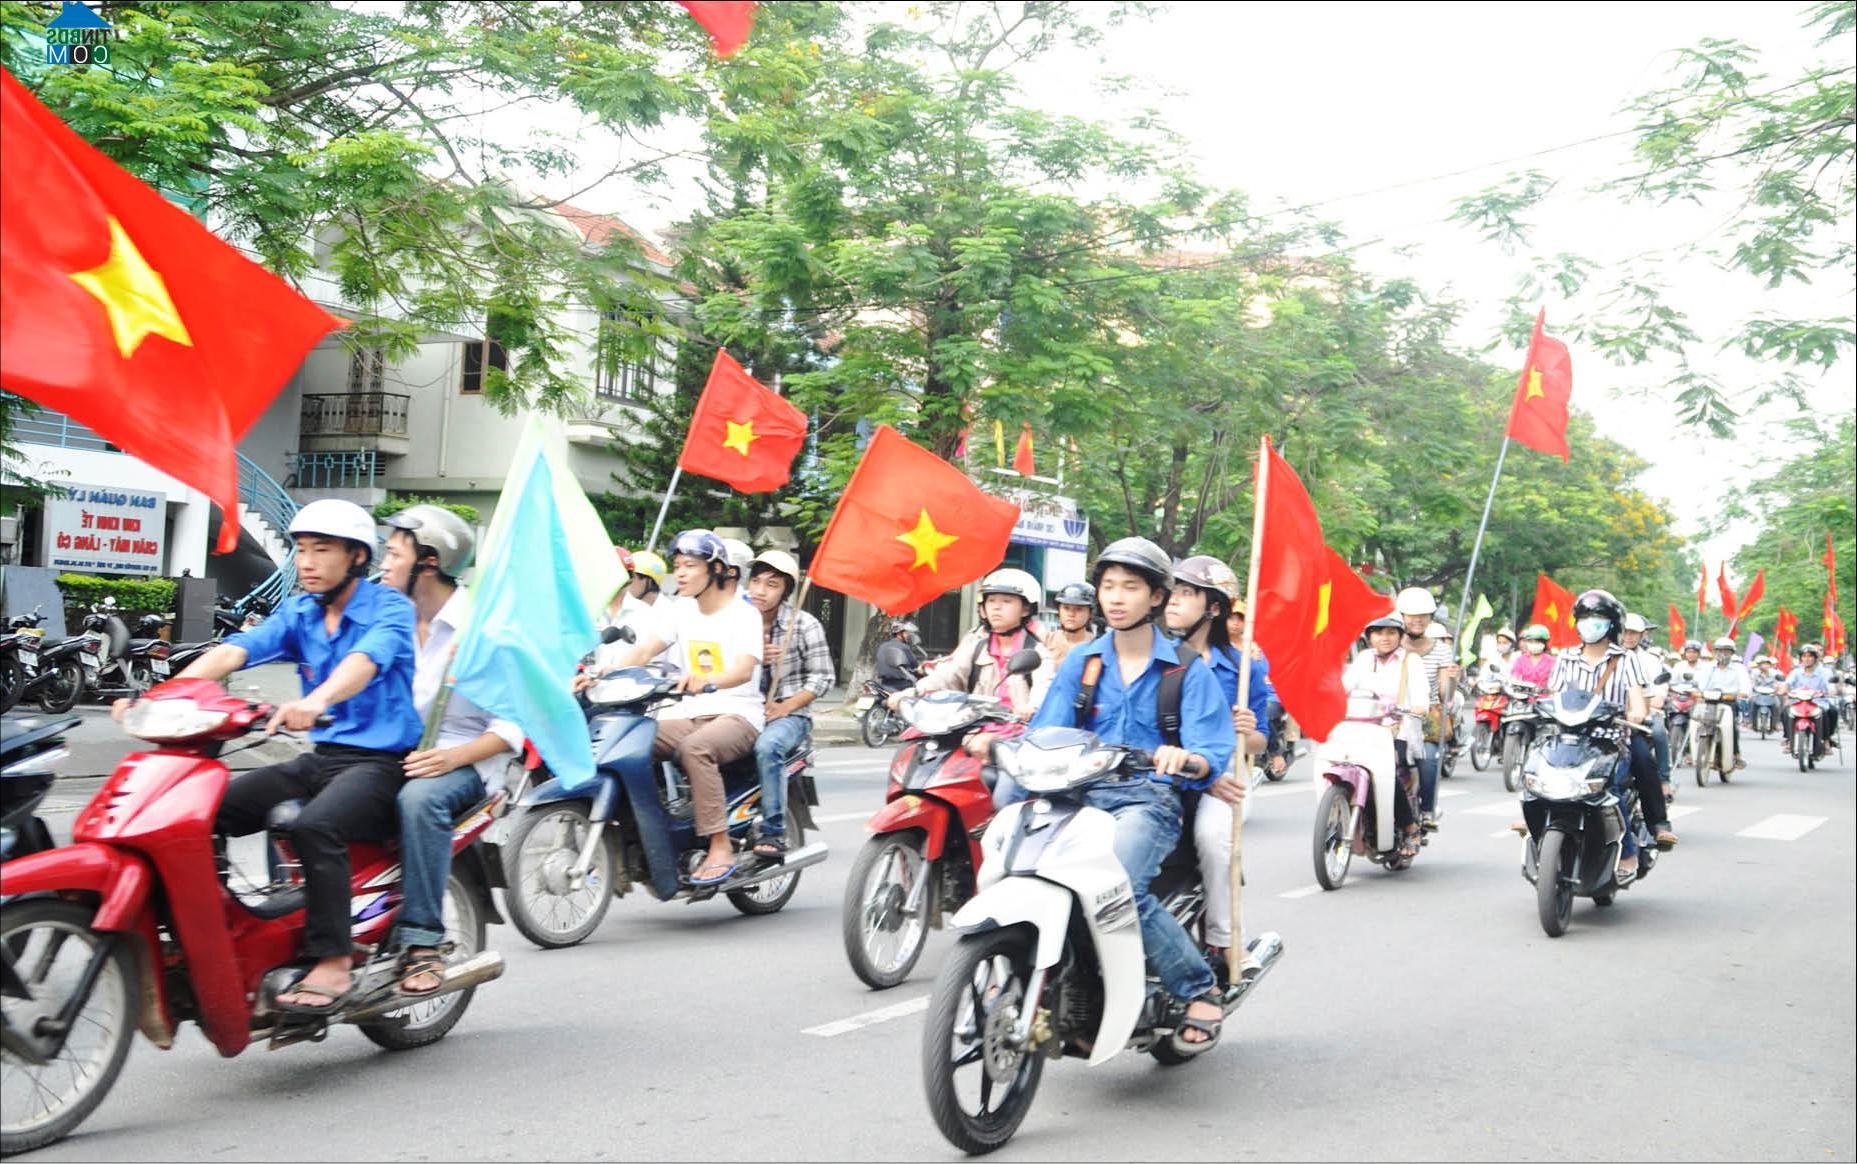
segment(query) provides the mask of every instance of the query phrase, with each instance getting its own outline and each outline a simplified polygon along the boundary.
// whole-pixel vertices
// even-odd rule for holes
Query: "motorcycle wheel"
[[[1488,769],[1496,751],[1493,734],[1486,724],[1479,723],[1473,734],[1470,749],[1470,756],[1473,768],[1478,771],[1484,771]]]
[[[841,914],[841,930],[847,956],[856,977],[875,990],[890,989],[907,979],[925,947],[928,927],[925,915],[905,916],[903,906],[921,878],[932,876],[933,866],[923,858],[920,834],[888,834],[871,837],[859,852],[848,878]],[[931,897],[925,892],[925,906]]]
[[[19,701],[23,692],[25,680],[23,668],[16,658],[9,656],[0,660],[0,713],[10,711]]]
[[[1569,924],[1574,893],[1572,887],[1564,882],[1562,866],[1567,834],[1551,829],[1545,832],[1540,842],[1536,880],[1538,915],[1543,930],[1550,937],[1563,936]]]
[[[474,987],[418,1001],[375,1020],[357,1025],[365,1037],[386,1050],[397,1051],[425,1046],[441,1040],[461,1020],[475,992]],[[444,909],[445,940],[453,944],[458,961],[466,960],[485,949],[488,923],[475,890],[453,870],[448,879]]]
[[[504,896],[513,923],[526,939],[547,950],[579,944],[598,927],[612,901],[617,857],[609,831],[597,851],[595,862],[578,887],[568,884],[567,871],[575,861],[592,825],[585,803],[564,801],[541,804],[524,811],[501,848],[509,883]]]
[[[78,701],[84,690],[84,672],[80,664],[74,659],[64,659],[54,665],[53,674],[47,678],[38,698],[40,707],[49,714],[61,714],[70,710]]]
[[[155,677],[151,663],[146,660],[138,659],[130,662],[127,670],[129,685],[133,693],[133,697],[138,698],[149,690],[155,683]]]
[[[1505,790],[1510,793],[1518,792],[1520,769],[1523,757],[1523,742],[1520,730],[1513,729],[1505,734],[1502,751],[1502,770]]]
[[[95,910],[74,902],[38,898],[9,905],[0,924],[0,958],[4,959],[7,979],[20,983],[0,994],[0,1010],[7,1031],[30,1030],[40,1021],[56,1015],[93,960],[101,957],[101,965],[89,995],[72,1026],[69,1039],[56,1057],[42,1066],[31,1065],[10,1048],[0,1051],[8,1086],[0,1089],[0,1154],[8,1157],[47,1145],[68,1135],[98,1106],[118,1077],[138,1025],[135,962],[128,943],[117,941],[105,955],[102,935],[91,928]]]
[[[802,875],[797,871],[760,882],[743,889],[731,891],[726,894],[729,901],[740,913],[750,916],[768,915],[780,911],[791,899],[796,891]],[[797,849],[804,845],[803,829],[789,815],[786,825],[786,838],[791,849]]]
[[[1017,926],[962,936],[944,965],[931,998],[923,1038],[923,1077],[930,1112],[943,1136],[954,1146],[972,1156],[992,1151],[1007,1143],[1029,1111],[1041,1078],[1045,1056],[1036,1052],[1015,1051],[1004,1042],[1016,1022],[1032,969],[1032,940],[1028,930]]]
[[[886,746],[896,733],[893,720],[886,705],[881,700],[866,710],[860,720],[860,731],[865,746],[871,748],[880,748]]]
[[[1352,859],[1352,839],[1348,826],[1353,814],[1349,788],[1338,784],[1330,784],[1319,802],[1315,825],[1313,855],[1316,878],[1324,890],[1336,890],[1344,883]]]
[[[1715,742],[1712,736],[1705,734],[1697,739],[1693,757],[1695,778],[1698,788],[1706,787],[1708,771],[1716,750]]]

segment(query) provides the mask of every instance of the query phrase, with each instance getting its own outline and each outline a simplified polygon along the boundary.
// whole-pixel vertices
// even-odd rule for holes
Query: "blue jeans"
[[[1435,813],[1441,762],[1440,744],[1436,742],[1424,742],[1418,764],[1420,774],[1419,807],[1421,813]]]
[[[1614,793],[1620,799],[1617,807],[1623,827],[1623,832],[1621,852],[1622,857],[1632,857],[1637,853],[1639,846],[1631,822],[1624,812],[1624,800],[1633,781],[1632,760],[1629,754],[1621,757],[1615,769],[1613,784]]]
[[[403,895],[396,927],[403,947],[438,947],[445,937],[443,907],[452,856],[451,841],[454,820],[459,813],[483,800],[486,786],[475,768],[467,766],[436,777],[406,780],[398,795]]]
[[[768,722],[756,740],[753,751],[761,789],[761,834],[770,838],[784,834],[785,763],[789,754],[809,736],[811,725],[809,717],[801,715],[790,715]]]
[[[1651,732],[1651,741],[1656,762],[1658,778],[1661,783],[1671,783],[1671,767],[1668,735],[1663,712],[1653,712],[1648,722]]]
[[[1182,818],[1179,796],[1171,787],[1150,781],[1131,781],[1097,786],[1087,793],[1085,802],[1116,817],[1115,853],[1129,877],[1135,898],[1146,959],[1169,994],[1180,1000],[1190,1000],[1215,988],[1215,978],[1204,954],[1175,918],[1165,910],[1148,888],[1163,862],[1179,840]]]

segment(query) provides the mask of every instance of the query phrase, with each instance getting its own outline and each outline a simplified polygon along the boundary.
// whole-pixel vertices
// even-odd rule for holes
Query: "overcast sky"
[[[1471,307],[1460,338],[1487,344],[1528,253],[1507,256],[1445,220],[1454,199],[1481,189],[1517,169],[1536,167],[1561,181],[1556,194],[1538,210],[1531,248],[1543,254],[1572,250],[1606,262],[1710,239],[1736,207],[1627,212],[1614,200],[1580,193],[1601,178],[1632,172],[1623,136],[1501,166],[1497,163],[1625,129],[1635,120],[1620,111],[1633,96],[1664,84],[1676,49],[1711,37],[1744,41],[1761,52],[1761,69],[1783,84],[1814,63],[1851,64],[1851,44],[1816,46],[1793,4],[1299,4],[1183,3],[1117,29],[1096,49],[1057,53],[1018,70],[1029,104],[1110,120],[1151,104],[1185,137],[1206,180],[1247,191],[1258,210],[1315,202],[1355,240],[1385,239],[1357,252],[1358,262],[1379,276],[1410,276],[1429,290],[1448,292]],[[1653,465],[1640,483],[1669,502],[1682,534],[1702,537],[1711,562],[1747,538],[1750,529],[1710,530],[1725,482],[1793,451],[1771,427],[1748,425],[1729,443],[1668,424],[1671,407],[1658,393],[1671,368],[1616,368],[1574,344],[1575,404]],[[1753,309],[1828,316],[1852,313],[1852,288],[1843,284],[1773,295],[1697,256],[1672,268],[1696,328],[1705,338],[1722,336]],[[1853,369],[1848,359],[1830,374],[1810,377],[1819,409],[1853,409]],[[654,230],[676,219],[681,198],[674,192],[656,205],[603,206]],[[1110,101],[1080,82],[1091,74],[1128,74],[1143,84],[1136,94]],[[1748,367],[1729,355],[1720,364],[1732,376]],[[1521,352],[1498,350],[1491,359],[1520,364]],[[1579,308],[1549,301],[1549,320]]]

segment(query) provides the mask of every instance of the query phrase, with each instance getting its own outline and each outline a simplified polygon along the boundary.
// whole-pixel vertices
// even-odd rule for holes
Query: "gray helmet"
[[[1377,629],[1389,629],[1400,630],[1403,634],[1404,626],[1403,620],[1395,614],[1386,614],[1371,620],[1363,629],[1363,633],[1370,632]]]
[[[420,504],[408,507],[388,517],[384,524],[393,529],[406,531],[415,542],[415,559],[431,554],[436,556],[439,573],[455,578],[470,562],[474,553],[475,539],[471,527],[456,513],[436,505]]]
[[[1173,566],[1172,558],[1151,540],[1139,537],[1126,537],[1110,543],[1097,558],[1091,568],[1091,583],[1099,588],[1103,572],[1109,565],[1120,565],[1134,570],[1143,576],[1155,590],[1170,591]]]
[[[1185,559],[1173,567],[1173,578],[1175,582],[1187,584],[1221,595],[1229,602],[1237,597],[1239,581],[1234,571],[1224,562],[1209,555],[1195,555]]]
[[[1073,581],[1059,588],[1054,595],[1055,605],[1093,606],[1095,599],[1095,589],[1089,582]]]

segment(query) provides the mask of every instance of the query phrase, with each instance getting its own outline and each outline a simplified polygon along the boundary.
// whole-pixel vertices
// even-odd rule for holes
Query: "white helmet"
[[[982,598],[992,594],[1011,594],[1022,598],[1030,611],[1037,612],[1042,596],[1042,588],[1034,577],[1024,570],[1009,568],[995,571],[984,579],[979,588],[979,594]]]
[[[792,595],[800,580],[800,569],[797,560],[788,552],[776,548],[763,551],[753,559],[749,569],[752,575],[755,566],[765,566],[770,570],[783,576],[789,580],[788,597]]]
[[[299,509],[291,520],[287,531],[290,536],[311,535],[339,538],[359,543],[368,549],[370,562],[374,556],[378,545],[377,525],[371,514],[353,501],[325,498],[313,501]]]
[[[745,542],[732,538],[723,538],[722,541],[726,551],[727,561],[730,567],[742,577],[745,578],[753,560],[753,551]]]
[[[1627,613],[1622,630],[1636,632],[1645,632],[1651,629],[1652,625],[1640,614],[1634,612]]]
[[[1409,587],[1400,591],[1396,598],[1396,609],[1399,614],[1407,617],[1433,614],[1437,608],[1436,600],[1429,591],[1421,587]]]
[[[1735,639],[1725,636],[1715,640],[1712,646],[1712,650],[1718,652],[1724,650],[1732,652],[1736,649]]]

